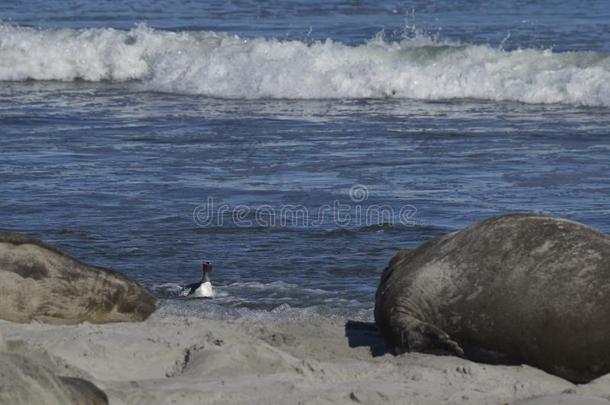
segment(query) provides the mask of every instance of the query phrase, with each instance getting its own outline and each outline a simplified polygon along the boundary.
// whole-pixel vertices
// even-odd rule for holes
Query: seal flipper
[[[400,320],[394,327],[395,333],[395,350],[396,354],[412,351],[423,352],[447,352],[460,357],[464,357],[464,352],[458,343],[451,339],[449,335],[439,328],[429,323],[421,321],[411,316],[402,316]]]

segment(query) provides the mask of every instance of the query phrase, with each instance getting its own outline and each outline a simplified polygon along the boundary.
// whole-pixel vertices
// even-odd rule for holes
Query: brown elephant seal
[[[70,324],[88,321],[94,323],[145,320],[157,307],[157,299],[136,282],[123,275],[110,270],[86,265],[54,247],[34,238],[10,232],[0,232],[0,319],[16,322],[28,322],[33,320],[50,323]]]
[[[400,351],[427,351],[446,350],[476,360],[505,363],[526,363],[575,382],[584,382],[610,372],[610,237],[576,222],[539,215],[513,214],[486,220],[465,229],[428,242],[414,250],[398,252],[382,275],[376,296],[375,319],[381,333],[390,345]]]

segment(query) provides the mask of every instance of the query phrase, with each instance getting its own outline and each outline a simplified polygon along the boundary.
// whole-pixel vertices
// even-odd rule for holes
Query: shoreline
[[[154,314],[142,323],[81,324],[68,326],[37,323],[23,324],[0,321],[0,333],[9,352],[21,353],[41,358],[60,375],[88,379],[108,395],[111,404],[179,403],[192,404],[278,404],[371,403],[421,404],[464,403],[493,404],[508,403],[546,395],[610,397],[609,375],[584,385],[577,385],[529,366],[505,366],[481,364],[455,357],[416,353],[408,353],[398,356],[386,353],[381,338],[370,324],[345,320],[286,321],[216,320],[170,315]]]

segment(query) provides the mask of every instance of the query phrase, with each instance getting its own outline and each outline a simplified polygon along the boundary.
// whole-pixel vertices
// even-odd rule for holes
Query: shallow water
[[[534,211],[571,218],[608,232],[610,85],[610,7],[604,2],[495,2],[486,8],[476,1],[444,2],[231,2],[131,2],[129,7],[115,2],[52,1],[27,6],[9,1],[0,6],[0,183],[1,228],[27,232],[45,239],[92,263],[117,269],[144,283],[166,301],[165,311],[213,316],[337,316],[370,319],[374,293],[381,270],[399,248],[409,247],[495,214],[518,211]],[[220,297],[212,302],[174,300],[179,285],[199,278],[202,258],[214,260],[214,279]]]

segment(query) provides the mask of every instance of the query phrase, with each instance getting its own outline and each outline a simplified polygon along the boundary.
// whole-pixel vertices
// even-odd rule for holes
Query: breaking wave
[[[136,90],[245,99],[270,98],[305,99],[357,98],[404,98],[434,100],[461,98],[532,103],[562,103],[589,106],[610,106],[610,54],[590,52],[570,52],[558,53],[548,50],[526,49],[507,51],[482,45],[446,44],[424,38],[408,39],[398,42],[388,42],[378,37],[362,45],[352,46],[330,40],[310,43],[306,42],[259,38],[249,39],[213,32],[175,32],[156,30],[143,25],[124,31],[107,28],[74,30],[70,29],[42,30],[4,24],[0,26],[0,81],[50,80],[71,81],[75,80],[125,82]]]
[[[163,301],[159,313],[186,316],[220,319],[285,320],[324,319],[348,319],[363,321],[373,321],[373,310],[371,302],[366,302],[339,296],[332,291],[313,288],[305,288],[296,284],[287,283],[282,281],[276,281],[268,283],[252,282],[236,282],[224,285],[215,284],[216,297],[214,300],[196,299],[185,299],[178,297],[181,285],[174,283],[166,283],[154,285],[151,290]]]

